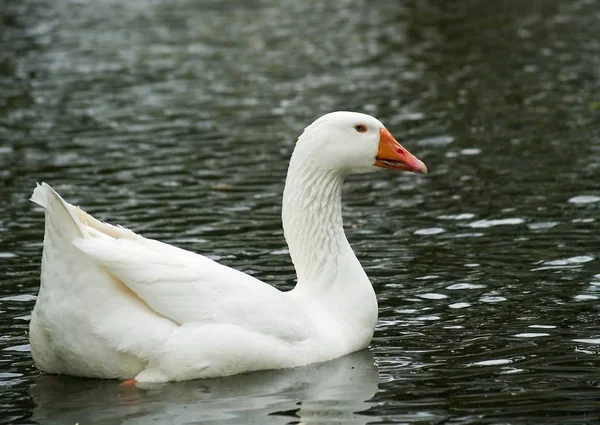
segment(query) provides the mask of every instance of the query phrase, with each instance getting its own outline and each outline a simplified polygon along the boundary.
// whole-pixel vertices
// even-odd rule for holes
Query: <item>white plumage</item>
[[[377,303],[372,287],[344,235],[341,217],[341,185],[347,173],[374,171],[382,153],[383,125],[371,116],[347,112],[338,112],[324,116],[308,127],[299,139],[290,163],[283,203],[283,224],[292,259],[298,273],[298,282],[295,290],[283,292],[250,276],[194,253],[143,237],[127,229],[100,222],[80,209],[67,203],[46,183],[37,186],[30,200],[45,208],[46,220],[40,291],[30,325],[32,353],[36,366],[46,372],[105,378],[134,378],[142,382],[158,382],[229,375],[254,370],[294,367],[331,359],[364,348],[369,344],[377,318]],[[424,165],[400,147],[404,156],[382,158],[386,164],[399,163],[395,168],[424,173]],[[360,123],[370,130],[363,132],[356,129]]]

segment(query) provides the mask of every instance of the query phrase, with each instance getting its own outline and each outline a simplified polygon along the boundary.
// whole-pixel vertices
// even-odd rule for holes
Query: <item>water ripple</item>
[[[600,276],[598,269],[600,131],[598,125],[597,21],[600,3],[591,1],[486,2],[484,9],[471,2],[454,2],[451,10],[441,1],[396,2],[200,1],[22,1],[4,3],[1,12],[0,95],[0,353],[3,423],[195,422],[212,418],[214,423],[341,422],[439,423],[582,424],[597,416]],[[359,110],[377,115],[397,139],[430,167],[428,176],[379,172],[350,178],[344,190],[345,230],[378,295],[380,318],[371,347],[374,356],[310,368],[220,381],[183,383],[124,395],[110,382],[39,376],[32,362],[27,336],[28,323],[39,285],[43,216],[27,199],[36,181],[48,181],[67,199],[102,219],[203,254],[289,291],[296,279],[281,229],[280,198],[293,142],[307,124],[321,114],[336,109]]]

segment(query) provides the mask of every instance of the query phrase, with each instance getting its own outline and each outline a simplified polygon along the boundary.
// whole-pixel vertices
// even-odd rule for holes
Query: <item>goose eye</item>
[[[365,125],[361,124],[359,124],[354,127],[357,132],[361,133],[365,133],[367,131],[367,127]]]

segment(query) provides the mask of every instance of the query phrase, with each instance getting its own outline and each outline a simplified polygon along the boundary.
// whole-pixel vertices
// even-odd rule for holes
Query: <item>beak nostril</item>
[[[405,151],[401,148],[396,148],[396,152],[399,154],[404,155],[405,153]]]

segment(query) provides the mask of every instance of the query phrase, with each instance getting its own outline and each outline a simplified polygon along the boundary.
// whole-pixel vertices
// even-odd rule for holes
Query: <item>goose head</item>
[[[324,115],[307,127],[299,139],[294,152],[294,156],[306,157],[312,166],[325,170],[336,171],[343,175],[371,172],[380,169],[391,169],[419,173],[428,173],[425,164],[414,156],[397,141],[383,124],[374,117],[361,113],[342,111],[338,111]]]

